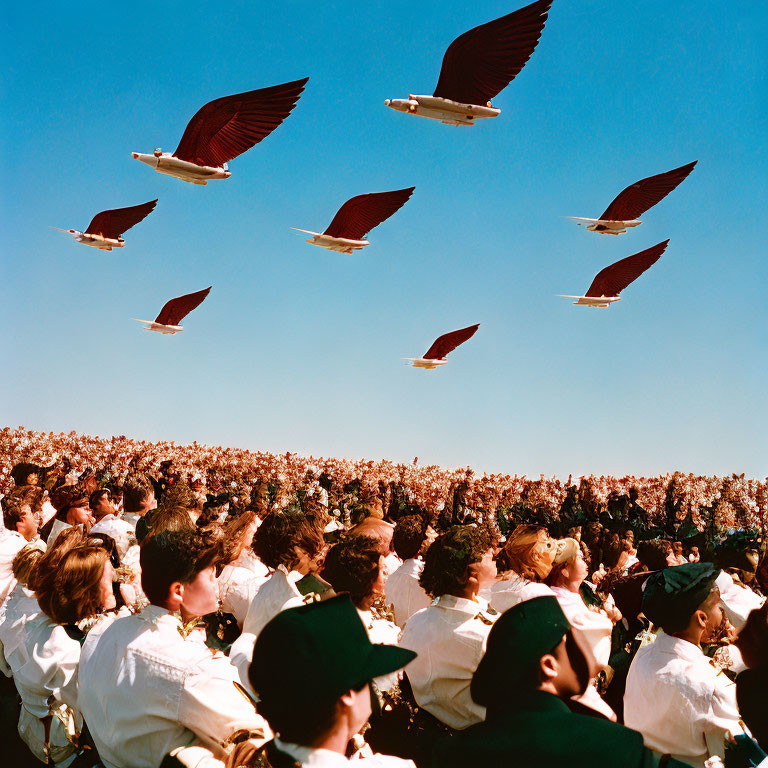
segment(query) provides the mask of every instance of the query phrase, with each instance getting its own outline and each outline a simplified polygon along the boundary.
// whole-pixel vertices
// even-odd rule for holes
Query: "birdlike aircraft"
[[[383,103],[394,110],[439,121],[453,126],[472,126],[476,119],[497,117],[501,110],[493,107],[491,100],[517,76],[532,54],[539,40],[553,0],[539,0],[519,10],[465,32],[451,43],[444,56],[438,83],[432,96],[410,94],[408,99],[388,99]]]
[[[153,154],[132,153],[132,157],[150,166],[158,172],[198,185],[206,185],[208,180],[229,178],[228,162],[257,144],[278,127],[294,108],[309,78],[220,98],[207,103],[191,119],[174,154],[155,149]]]
[[[103,250],[110,251],[114,248],[122,248],[125,244],[122,234],[145,218],[156,207],[157,199],[149,202],[134,206],[103,211],[97,214],[84,232],[70,229],[52,228],[71,234],[77,242]]]
[[[180,323],[184,317],[201,304],[208,295],[212,286],[205,289],[169,300],[164,306],[154,321],[131,318],[137,321],[148,324],[142,329],[144,330],[173,335],[184,330]]]
[[[673,170],[640,180],[626,188],[615,198],[599,219],[593,219],[569,216],[565,218],[574,219],[581,226],[586,225],[587,230],[605,234],[617,235],[626,232],[627,228],[639,226],[642,222],[637,218],[657,204],[679,185],[692,171],[697,161],[693,162]]]
[[[619,294],[631,283],[656,262],[666,250],[669,240],[666,240],[643,251],[623,259],[605,268],[598,273],[584,296],[558,295],[563,297],[577,299],[573,305],[604,308],[615,302],[621,300]]]
[[[402,358],[411,362],[414,367],[432,370],[447,363],[446,356],[452,351],[472,337],[479,328],[479,323],[471,326],[445,334],[437,338],[422,358]]]
[[[291,227],[297,231],[312,235],[306,242],[326,249],[349,254],[370,244],[366,237],[367,233],[399,210],[410,197],[415,188],[411,188],[378,193],[370,193],[353,197],[342,205],[325,232],[320,233]]]

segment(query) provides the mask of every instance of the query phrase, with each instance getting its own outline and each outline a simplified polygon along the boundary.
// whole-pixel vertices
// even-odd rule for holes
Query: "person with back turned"
[[[570,768],[664,768],[682,768],[683,764],[646,749],[641,734],[605,719],[572,713],[567,703],[572,697],[583,693],[590,679],[587,662],[572,633],[570,625],[555,597],[542,596],[518,604],[507,611],[496,621],[488,637],[487,650],[472,679],[471,694],[475,702],[487,710],[487,719],[437,744],[433,756],[433,768],[457,768],[461,766],[535,768],[566,765]]]

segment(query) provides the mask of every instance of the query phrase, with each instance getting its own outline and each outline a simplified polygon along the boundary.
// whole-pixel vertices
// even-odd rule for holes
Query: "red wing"
[[[95,216],[85,231],[86,234],[97,234],[107,238],[116,239],[123,233],[141,221],[156,207],[157,199],[146,203],[130,207],[102,211]]]
[[[494,97],[516,77],[531,56],[540,38],[552,0],[539,0],[519,10],[470,30],[453,41],[445,53],[439,78],[434,95],[463,103],[484,105]]]
[[[595,297],[609,297],[616,296],[658,260],[664,252],[670,240],[666,240],[643,251],[623,259],[601,270],[594,279],[585,295]]]
[[[415,187],[379,193],[370,193],[357,196],[352,198],[343,204],[324,233],[329,236],[357,240],[362,240],[368,232],[388,218],[401,208],[410,197]]]
[[[164,306],[154,322],[165,325],[179,325],[184,317],[190,312],[200,305],[209,294],[211,287],[202,290],[169,300]]]
[[[673,190],[692,172],[697,160],[679,168],[667,172],[643,179],[629,186],[618,195],[599,219],[613,221],[629,221],[637,218],[649,209],[658,203]]]
[[[452,351],[457,347],[472,337],[476,332],[479,327],[479,323],[466,328],[447,333],[438,338],[424,355],[424,359],[443,359]]]
[[[308,79],[304,79],[217,99],[206,104],[196,113],[187,126],[174,156],[180,159],[200,165],[219,167],[251,148],[275,130],[290,113],[296,104]]]

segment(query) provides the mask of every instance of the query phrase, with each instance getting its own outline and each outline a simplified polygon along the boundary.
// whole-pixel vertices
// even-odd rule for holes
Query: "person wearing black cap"
[[[565,702],[585,691],[589,678],[587,663],[570,630],[570,625],[555,597],[541,596],[518,604],[507,611],[496,621],[488,637],[487,650],[472,679],[471,692],[474,701],[487,709],[486,721],[472,726],[437,745],[433,757],[433,768],[457,768],[465,766],[536,768],[544,766],[567,766],[571,768],[651,768],[661,765],[682,768],[682,764],[655,754],[644,746],[640,733],[604,719],[572,713]]]
[[[414,652],[391,645],[372,644],[355,608],[348,595],[341,595],[324,601],[284,610],[266,625],[256,640],[253,659],[248,672],[250,682],[259,699],[257,707],[277,736],[259,748],[246,744],[229,760],[232,765],[289,768],[310,764],[314,768],[335,768],[351,763],[362,768],[414,768],[412,761],[378,754],[348,761],[346,755],[350,742],[366,723],[371,713],[370,681],[399,670],[416,656]]]
[[[716,581],[720,572],[712,563],[702,562],[670,567],[651,575],[646,584],[642,602],[643,613],[653,624],[662,629],[653,643],[640,649],[630,665],[624,699],[625,724],[642,733],[647,746],[660,752],[669,753],[692,766],[702,766],[710,756],[724,757],[726,733],[741,734],[734,684],[703,654],[700,644],[707,641],[721,624],[723,616]]]

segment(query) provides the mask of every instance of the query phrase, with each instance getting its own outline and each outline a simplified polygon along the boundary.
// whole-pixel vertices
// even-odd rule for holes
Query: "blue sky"
[[[767,10],[765,4],[645,0],[625,12],[610,0],[555,0],[539,46],[519,77],[494,100],[502,115],[465,130],[389,111],[382,101],[433,90],[444,50],[459,33],[521,7],[519,1],[319,2],[275,2],[183,3],[42,3],[10,6],[3,35],[2,150],[0,313],[3,321],[0,420],[5,424],[327,455],[383,457],[531,474],[548,473],[768,472],[766,254]],[[311,80],[295,111],[272,136],[231,163],[232,178],[198,187],[166,177],[131,159],[130,151],[174,150],[191,115],[212,98],[308,76]],[[371,246],[351,256],[309,246],[290,226],[323,231],[342,202],[355,194],[416,186],[407,206],[370,234]],[[561,217],[598,215],[625,185],[698,158],[693,174],[625,236],[597,236]],[[579,309],[555,293],[583,293],[599,268],[670,237],[665,255],[608,310]],[[50,226],[83,229],[97,211],[160,199],[154,214],[126,234],[127,248],[109,253],[81,246]],[[211,295],[174,337],[145,333],[131,317],[154,317],[166,299],[213,284]],[[438,371],[408,369],[400,357],[421,355],[438,334],[478,322],[481,329]]]

